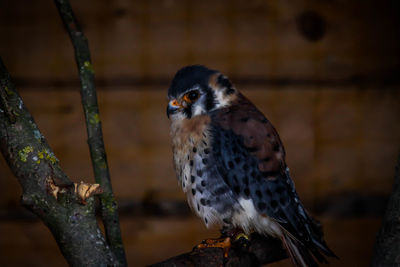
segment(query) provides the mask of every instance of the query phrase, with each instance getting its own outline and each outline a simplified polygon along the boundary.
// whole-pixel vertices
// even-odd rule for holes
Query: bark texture
[[[88,138],[88,142],[96,183],[100,184],[105,193],[100,195],[101,215],[105,231],[108,244],[118,260],[118,265],[125,266],[127,265],[120,227],[117,203],[113,193],[109,170],[106,156],[102,130],[95,86],[94,74],[94,70],[92,66],[88,42],[75,16],[68,0],[54,0],[66,30],[68,33],[74,48],[76,62],[78,68],[81,85],[81,96],[83,108],[85,116]]]
[[[95,213],[95,201],[92,195],[86,201],[86,206],[82,203],[75,191],[74,185],[60,167],[59,162],[46,140],[39,130],[32,117],[17,92],[8,72],[1,59],[0,60],[0,149],[9,166],[22,187],[22,203],[42,220],[53,234],[63,255],[71,266],[101,266],[114,265],[118,262],[106,242],[97,223]]]
[[[162,262],[151,265],[151,267],[186,266],[206,266],[211,267],[218,266],[241,267],[255,267],[278,261],[288,257],[285,250],[283,248],[280,240],[270,237],[264,236],[254,233],[249,237],[251,238],[247,241],[241,238],[233,243],[231,249],[229,250],[228,257],[224,257],[224,250],[221,248],[209,248],[199,249],[195,248],[190,252],[173,257]]]

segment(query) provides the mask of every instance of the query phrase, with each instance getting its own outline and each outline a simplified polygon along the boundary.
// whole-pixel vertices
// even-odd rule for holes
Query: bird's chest
[[[207,162],[210,150],[209,146],[210,142],[210,138],[208,128],[209,120],[209,116],[198,116],[198,118],[194,118],[190,120],[185,120],[171,124],[171,130],[173,153],[174,163],[175,169],[180,186],[181,185],[184,192],[188,192],[192,189],[197,174],[202,172]]]

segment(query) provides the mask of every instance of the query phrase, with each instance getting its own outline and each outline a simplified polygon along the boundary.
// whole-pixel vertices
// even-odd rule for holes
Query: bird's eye
[[[200,95],[198,91],[196,90],[192,91],[191,91],[184,95],[183,100],[189,103],[191,103],[195,101],[199,98]]]

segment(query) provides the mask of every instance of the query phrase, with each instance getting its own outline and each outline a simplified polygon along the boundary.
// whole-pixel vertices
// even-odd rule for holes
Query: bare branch
[[[219,266],[227,266],[254,267],[278,261],[287,258],[286,252],[283,248],[280,240],[271,237],[263,236],[255,233],[250,236],[250,240],[246,242],[240,239],[233,243],[227,258],[224,258],[224,250],[221,248],[214,248],[194,249],[190,252],[173,257],[162,262],[151,265],[152,267],[183,266],[206,266],[210,267]]]
[[[86,199],[86,205],[81,204],[74,190],[74,186],[62,170],[55,155],[40,132],[31,115],[26,108],[12,83],[8,71],[0,58],[0,149],[13,173],[17,178],[23,189],[22,198],[22,203],[42,220],[52,232],[64,256],[71,266],[100,266],[115,265],[116,261],[113,254],[107,245],[97,223],[95,215],[95,202],[92,196]]]
[[[88,137],[88,141],[96,182],[100,184],[104,191],[100,196],[102,218],[108,243],[116,256],[121,266],[126,266],[127,263],[120,230],[117,203],[113,194],[109,171],[107,162],[97,99],[95,87],[94,74],[87,40],[83,33],[73,12],[68,0],[54,0],[62,20],[74,47],[76,60],[79,72],[81,87],[81,96],[86,122]]]

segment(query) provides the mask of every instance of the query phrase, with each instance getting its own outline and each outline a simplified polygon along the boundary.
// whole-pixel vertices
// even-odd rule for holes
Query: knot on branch
[[[67,191],[67,187],[63,186],[57,186],[54,180],[51,176],[47,176],[49,177],[46,177],[46,184],[47,192],[52,195],[55,199],[58,199],[58,194],[62,193],[66,193]]]
[[[87,204],[86,200],[90,197],[94,195],[103,193],[104,192],[102,188],[101,188],[99,184],[92,184],[81,181],[80,183],[74,183],[73,186],[73,191],[76,196],[81,203],[82,204]],[[59,194],[64,194],[72,187],[68,186],[64,186],[56,185],[56,184],[53,178],[49,176],[46,179],[47,190],[49,194],[50,194],[56,199],[58,199]]]
[[[82,204],[86,204],[86,199],[94,195],[103,193],[104,191],[100,186],[99,184],[93,184],[85,183],[81,181],[78,185],[78,183],[74,183],[74,191],[77,196],[81,202]]]

